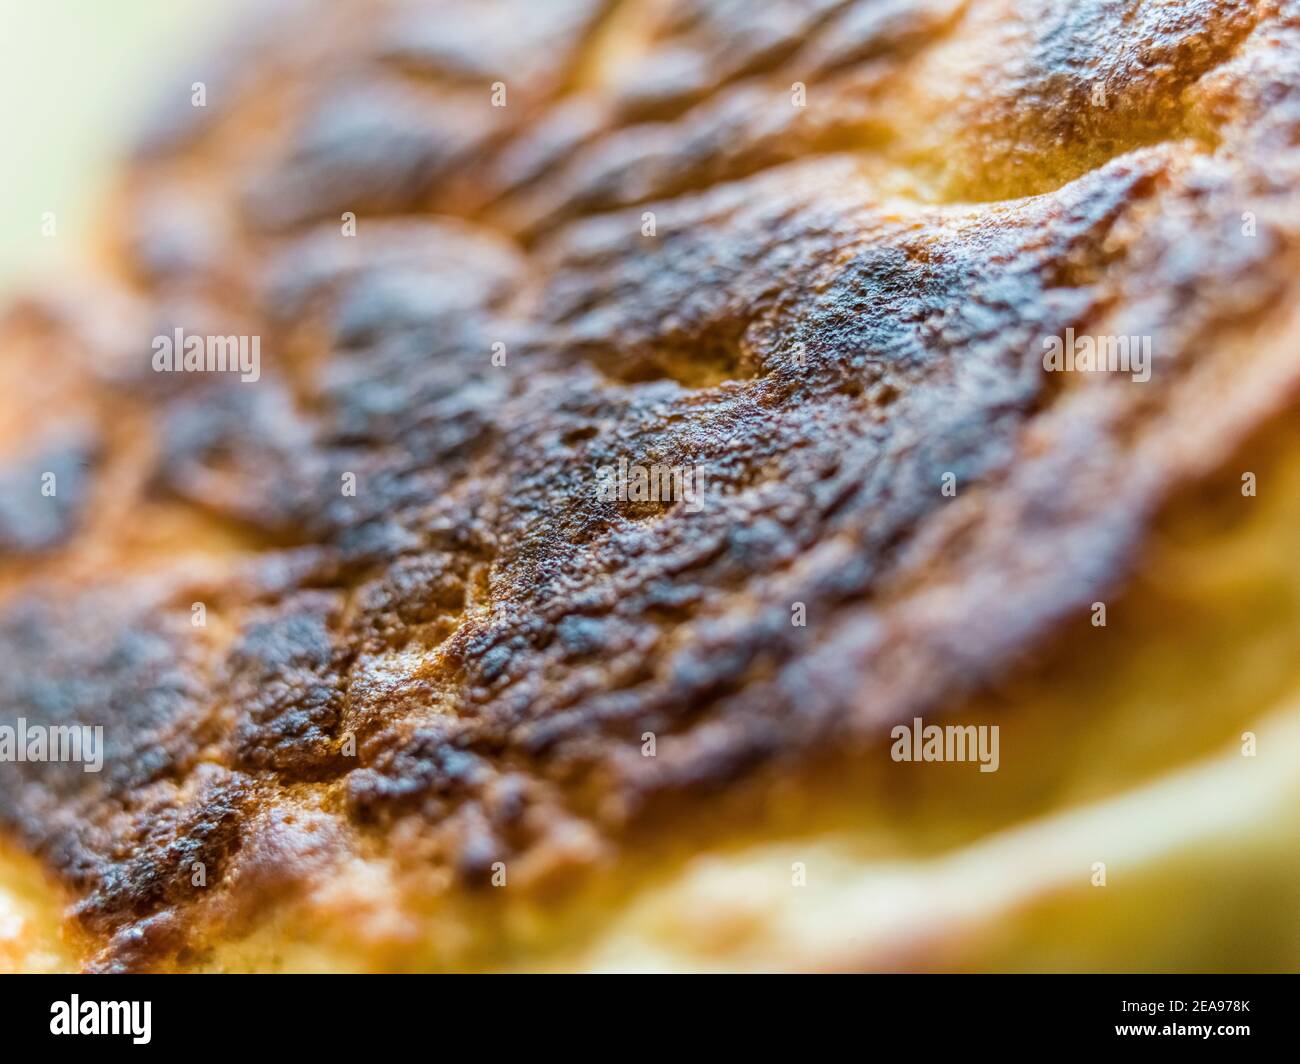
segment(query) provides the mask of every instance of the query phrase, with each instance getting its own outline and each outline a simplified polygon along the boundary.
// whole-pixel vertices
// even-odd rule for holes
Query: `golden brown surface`
[[[1293,691],[1300,583],[1294,554],[1300,448],[1289,426],[1300,379],[1295,313],[1300,229],[1300,5],[1239,0],[917,0],[395,2],[282,5],[176,88],[111,206],[94,280],[56,284],[8,314],[0,394],[0,717],[104,725],[109,754],[98,776],[73,765],[0,765],[0,825],[67,888],[89,967],[675,967],[681,957],[599,947],[696,858],[788,836],[853,838],[823,870],[885,852],[926,858],[1082,800],[1108,800],[1223,746]],[[700,966],[1016,967],[1017,929],[999,945],[955,945],[938,891],[901,940],[827,941],[763,908],[747,922],[730,886],[731,923],[673,908],[667,940],[709,938]],[[1006,727],[1000,773],[890,763],[889,726],[952,715]],[[150,339],[176,330],[262,336],[262,379],[152,372]],[[1152,337],[1152,379],[1043,372],[1043,337],[1082,333]],[[619,462],[706,467],[704,506],[600,501],[595,470]],[[1246,932],[1245,966],[1286,967],[1300,957],[1293,866],[1269,864],[1278,894]],[[1279,725],[1259,793],[1294,809],[1295,727]],[[1152,934],[1133,948],[1157,967],[1216,965],[1229,955]],[[1224,867],[1174,878],[1223,920]],[[866,895],[844,871],[828,915]],[[60,471],[57,499],[31,497],[43,470]],[[1067,942],[1064,963],[1115,964]],[[189,83],[207,79],[209,106],[191,108]],[[1086,888],[1092,842],[1080,842],[1078,883]],[[1095,601],[1111,607],[1109,628],[1089,624]],[[1268,489],[1242,496],[1244,470]]]

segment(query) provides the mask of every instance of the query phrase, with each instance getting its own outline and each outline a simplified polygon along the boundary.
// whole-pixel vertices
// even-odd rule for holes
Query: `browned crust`
[[[1294,393],[1300,359],[1240,357],[1254,329],[1266,336],[1295,290],[1300,44],[1294,5],[1198,0],[1177,4],[791,1],[762,6],[686,0],[639,21],[633,4],[510,2],[502,23],[476,2],[285,14],[213,82],[213,107],[158,126],[127,177],[101,295],[32,301],[6,327],[18,359],[56,350],[78,397],[63,425],[5,459],[1,513],[0,717],[105,725],[110,756],[98,777],[73,766],[3,766],[0,823],[69,884],[106,969],[162,964],[201,949],[190,870],[201,861],[224,918],[358,854],[391,860],[414,896],[484,885],[496,860],[524,869],[523,886],[616,855],[627,830],[655,830],[660,799],[699,804],[760,768],[779,774],[873,742],[892,721],[947,709],[1029,660],[1059,625],[1126,577],[1161,500],[1200,477]],[[264,337],[259,383],[150,372],[149,338],[176,329]],[[1067,330],[1153,337],[1152,381],[1047,377],[1040,340]],[[705,507],[599,501],[594,471],[619,461],[707,468]],[[13,501],[35,468],[69,470],[57,507]],[[648,59],[616,86],[604,62],[628,37]],[[487,101],[493,80],[507,83],[510,105],[494,113]],[[339,237],[339,212],[356,211],[359,237]],[[792,82],[808,85],[808,107],[791,107]],[[670,756],[640,756],[645,731]]]

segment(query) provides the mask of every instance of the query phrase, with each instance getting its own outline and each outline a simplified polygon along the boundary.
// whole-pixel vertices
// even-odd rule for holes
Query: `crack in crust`
[[[1300,126],[1300,33],[1293,4],[783,0],[753,12],[735,1],[512,3],[503,23],[489,5],[390,3],[282,15],[277,30],[247,29],[249,60],[223,71],[214,109],[159,123],[124,184],[119,277],[100,299],[35,302],[6,326],[20,361],[58,335],[63,359],[96,383],[73,466],[127,501],[83,514],[71,502],[21,520],[0,507],[4,608],[0,618],[0,704],[5,719],[103,724],[109,748],[102,776],[67,765],[8,765],[0,777],[0,822],[71,885],[105,970],[196,962],[206,936],[239,933],[259,899],[315,888],[352,858],[381,860],[403,904],[485,884],[495,862],[508,861],[525,891],[617,858],[627,832],[652,830],[663,801],[700,801],[763,768],[793,773],[818,754],[864,750],[895,720],[946,709],[1014,672],[1062,623],[1124,577],[1162,500],[1205,465],[1190,437],[1212,429],[1225,449],[1259,417],[1248,396],[1289,397],[1299,365],[1220,366],[1230,339],[1283,303],[1294,277]],[[192,333],[260,333],[266,360],[259,383],[150,372],[148,337],[180,326]],[[1151,383],[1044,375],[1041,340],[1070,330],[1153,338]],[[601,499],[596,471],[620,462],[708,470],[702,504]],[[492,114],[487,83],[506,80],[510,106]],[[340,238],[335,215],[358,214],[358,237]],[[807,108],[791,106],[794,80],[807,82]],[[1242,210],[1258,216],[1258,235],[1241,236]],[[643,733],[659,736],[659,756],[642,757]],[[131,507],[158,523],[143,539]]]

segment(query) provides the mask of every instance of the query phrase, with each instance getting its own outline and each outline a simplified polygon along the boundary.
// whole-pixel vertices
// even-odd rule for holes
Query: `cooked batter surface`
[[[33,761],[0,765],[0,827],[65,886],[89,968],[199,967],[282,911],[348,946],[356,966],[497,967],[549,942],[521,916],[581,900],[585,916],[554,934],[583,935],[685,855],[763,834],[790,797],[879,774],[892,726],[1015,701],[1016,683],[1086,685],[1066,669],[1098,603],[1127,593],[1169,513],[1196,512],[1214,534],[1244,513],[1238,475],[1292,448],[1273,433],[1295,399],[1300,365],[1291,325],[1300,233],[1300,8],[1290,2],[1089,0],[385,2],[271,5],[203,66],[185,70],[123,176],[90,279],[56,284],[7,313],[0,446],[0,724],[103,726],[104,768]],[[156,369],[156,337],[258,337],[258,376]],[[1049,339],[1131,337],[1149,375],[1045,370]],[[1088,646],[1116,663],[1152,630]],[[57,495],[36,497],[45,471],[57,474]],[[190,106],[194,80],[207,82],[207,107]]]

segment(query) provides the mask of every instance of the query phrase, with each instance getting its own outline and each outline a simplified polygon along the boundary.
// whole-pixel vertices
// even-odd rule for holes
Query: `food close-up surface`
[[[804,971],[1296,971],[1300,947],[1300,2],[1233,0],[356,0],[243,4],[196,48],[158,64],[136,126],[74,244],[75,265],[6,283],[0,318],[0,970],[25,972]]]

